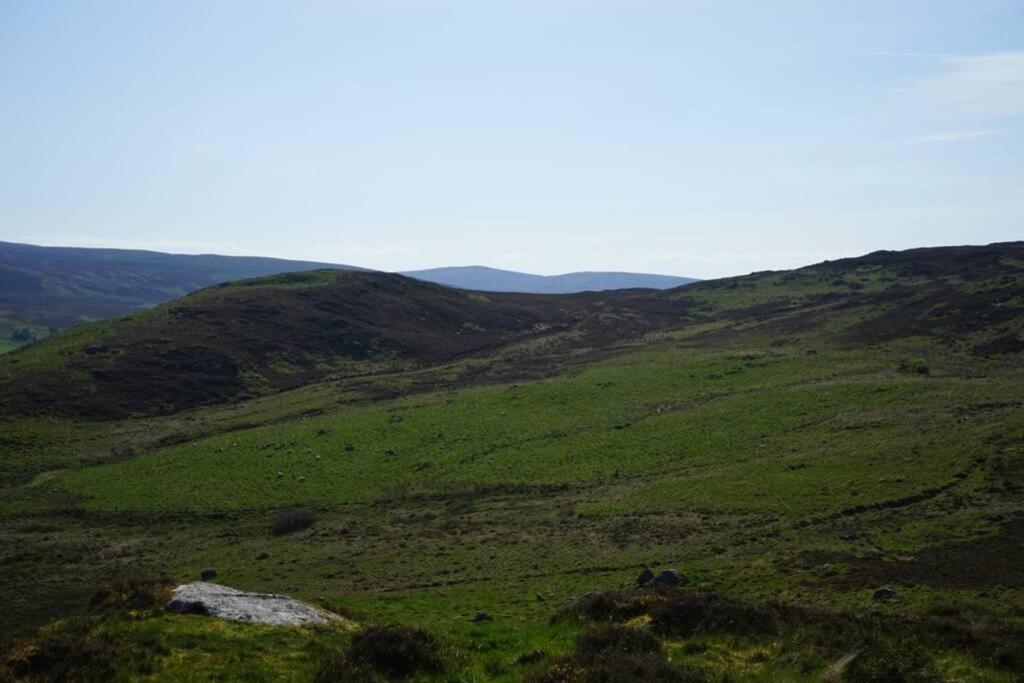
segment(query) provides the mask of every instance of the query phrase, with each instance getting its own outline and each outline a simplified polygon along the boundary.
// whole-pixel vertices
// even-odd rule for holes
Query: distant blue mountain
[[[694,278],[642,273],[589,271],[549,276],[538,275],[478,266],[447,267],[410,271],[406,271],[401,274],[418,279],[458,288],[483,291],[557,294],[634,288],[667,289],[695,282]]]

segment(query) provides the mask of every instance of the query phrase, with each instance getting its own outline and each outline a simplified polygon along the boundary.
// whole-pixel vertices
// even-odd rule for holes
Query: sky
[[[790,267],[877,250],[1024,239],[1024,0],[708,0],[468,0],[464,2],[376,0],[145,0],[0,0],[0,240],[52,245],[124,247],[188,253],[249,254],[345,263],[387,270],[477,264],[547,274],[579,270],[632,270],[706,278]]]

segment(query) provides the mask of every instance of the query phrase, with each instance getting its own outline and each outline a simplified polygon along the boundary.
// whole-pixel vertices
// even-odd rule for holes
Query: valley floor
[[[11,468],[1,507],[2,626],[9,635],[60,613],[78,614],[96,588],[126,576],[163,576],[185,582],[214,567],[218,581],[237,588],[288,594],[328,605],[366,623],[423,627],[453,651],[444,676],[462,681],[541,676],[570,653],[586,620],[551,618],[586,593],[630,586],[644,567],[679,570],[689,590],[710,591],[750,605],[774,603],[874,619],[944,619],[960,628],[1024,629],[1024,459],[1024,370],[1009,357],[980,359],[914,339],[864,349],[811,342],[758,344],[756,338],[710,350],[694,331],[660,335],[642,347],[538,381],[429,391],[369,402],[347,382],[329,382],[245,403],[117,424],[71,424],[57,420],[11,420],[4,431],[6,447],[33,448],[35,472]],[[104,619],[89,627],[153,650],[149,671],[155,680],[177,680],[201,672],[208,677],[269,679],[284,671],[312,679],[325,653],[349,643],[349,631],[276,629],[141,611],[133,618]],[[725,629],[663,638],[667,659],[709,676],[758,681],[823,676],[846,653],[817,647],[776,631],[745,633]],[[947,649],[939,640],[923,645],[928,672],[949,680],[1013,680],[1021,671],[1020,653]],[[313,525],[282,536],[271,533],[274,515],[297,507],[313,512]],[[874,598],[882,586],[893,589],[892,600]],[[389,387],[402,377],[373,380]],[[494,621],[475,623],[477,611]]]

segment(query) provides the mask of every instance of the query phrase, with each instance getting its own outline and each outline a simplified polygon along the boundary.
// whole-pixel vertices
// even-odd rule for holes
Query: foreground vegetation
[[[2,432],[4,488],[0,502],[0,555],[8,670],[17,676],[48,641],[64,651],[94,651],[128,677],[179,680],[193,677],[322,680],[406,676],[451,680],[791,680],[827,677],[850,680],[1017,680],[1024,672],[1018,645],[1024,624],[1024,369],[1019,348],[1024,330],[1024,249],[1011,246],[981,257],[890,256],[695,285],[666,294],[665,310],[685,311],[672,325],[651,299],[617,303],[606,322],[581,319],[433,363],[381,361],[370,374],[338,372],[288,391],[268,387],[259,398],[104,422],[37,410],[38,401],[9,401]],[[338,610],[357,624],[313,629],[270,628],[167,613],[155,606],[82,613],[97,588],[129,575],[193,580],[208,567],[232,587],[289,594]],[[38,374],[60,353],[112,338],[109,326],[68,334],[11,356]],[[377,646],[417,653],[409,671],[386,671],[373,663]],[[681,588],[633,588],[643,568],[678,570]],[[633,315],[646,317],[641,336],[605,333]],[[232,290],[249,292],[296,283],[262,283]]]

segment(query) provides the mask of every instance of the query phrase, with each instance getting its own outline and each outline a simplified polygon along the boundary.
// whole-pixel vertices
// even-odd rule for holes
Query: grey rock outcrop
[[[206,615],[234,620],[274,625],[316,625],[343,620],[338,616],[313,606],[282,595],[250,593],[224,586],[202,582],[195,582],[178,586],[173,592],[173,597],[167,608],[174,612]]]

